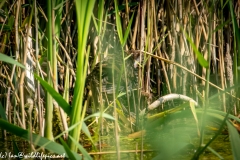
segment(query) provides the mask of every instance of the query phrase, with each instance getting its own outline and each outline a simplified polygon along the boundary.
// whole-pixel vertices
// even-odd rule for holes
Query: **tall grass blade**
[[[103,116],[101,117],[107,118],[111,120],[115,120],[115,118],[108,114],[104,113],[97,112],[99,113],[95,113],[88,116],[84,119],[85,121],[90,118],[94,117],[98,117]]]
[[[119,15],[118,4],[117,0],[114,0],[115,9],[116,23],[117,30],[121,45],[123,44],[123,38],[122,25],[121,20]]]
[[[9,132],[13,133],[13,134],[22,138],[26,140],[29,140],[29,135],[32,134],[33,144],[46,149],[57,154],[62,155],[66,157],[69,157],[65,154],[65,150],[63,146],[55,142],[48,140],[50,139],[45,138],[33,133],[30,133],[30,132],[12,124],[4,120],[0,119],[0,127],[3,129],[7,130]],[[77,159],[81,159],[81,155],[80,157],[76,152],[71,151]]]
[[[38,75],[34,74],[34,76],[40,83],[45,89],[56,101],[67,114],[70,115],[71,111],[70,105],[65,101],[65,100],[59,93],[55,91],[56,90],[40,77]]]
[[[77,69],[75,85],[73,97],[71,116],[70,122],[70,126],[82,120],[86,113],[82,113],[83,103],[83,95],[85,83],[87,65],[88,61],[88,56],[89,52],[88,51],[86,55],[86,47],[89,29],[90,22],[93,9],[95,2],[95,0],[85,1],[77,0],[75,1],[77,18],[78,32],[78,51],[77,64]],[[73,137],[76,141],[78,141],[80,136],[81,124],[71,131],[69,135]],[[68,142],[71,149],[71,150],[76,151],[77,149],[75,143],[74,144],[70,138]]]
[[[76,158],[73,153],[71,151],[66,142],[60,137],[60,141],[62,144],[69,158],[69,159],[73,160],[77,160],[77,156]],[[82,158],[81,157],[81,159],[82,159]]]
[[[92,158],[88,153],[83,147],[83,146],[78,143],[75,139],[72,138],[74,137],[69,136],[69,137],[75,144],[80,151],[83,155],[84,159],[91,160],[92,160]]]
[[[99,26],[95,28],[97,28],[98,35],[99,34],[103,31],[102,30],[103,16],[104,12],[104,0],[99,0],[98,6],[99,4],[98,11],[98,25],[96,26]]]
[[[229,6],[232,20],[233,28],[234,37],[233,35],[234,40],[233,43],[234,44],[233,49],[234,54],[233,59],[234,57],[233,61],[234,65],[233,63],[233,67],[234,83],[235,85],[239,83],[239,77],[240,71],[238,67],[240,66],[240,33],[239,29],[238,24],[235,13],[234,12],[232,1],[232,0],[229,1]],[[240,94],[239,91],[239,90],[237,87],[236,92],[238,98]],[[237,107],[239,107],[239,102],[237,102]]]
[[[224,158],[216,151],[212,148],[208,146],[207,149],[217,156],[220,160],[224,160]]]
[[[16,141],[14,139],[13,141],[13,151],[15,155],[17,155],[22,151],[20,151],[18,146],[17,145]],[[20,158],[19,157],[19,159],[20,159]]]
[[[239,160],[240,158],[240,154],[239,150],[240,146],[240,139],[239,134],[234,126],[233,126],[231,122],[227,121],[227,123],[226,121],[228,129],[230,141],[231,142],[231,146],[234,158],[234,160]]]
[[[92,141],[92,138],[88,128],[85,122],[83,122],[82,125],[82,130],[88,138]]]
[[[189,101],[191,110],[193,115],[196,122],[197,129],[198,131],[199,136],[200,134],[199,125],[197,115],[196,113],[195,102],[191,100]]]
[[[122,45],[123,47],[126,43],[131,29],[132,21],[133,23],[134,14],[135,13],[133,13],[128,25],[126,30],[124,34],[123,42],[121,43],[123,43]]]
[[[237,132],[236,128],[232,127],[231,125],[232,125],[228,119],[231,118],[235,119],[239,122],[240,122],[239,118],[236,117],[232,115],[231,114],[216,110],[211,109],[207,109],[205,119],[208,120],[215,122],[218,122],[216,123],[221,125],[220,126],[217,132],[207,143],[204,147],[198,148],[198,150],[195,154],[192,159],[194,159],[199,158],[200,154],[202,154],[207,147],[212,143],[221,132],[223,129],[224,124],[227,124],[228,128],[228,130],[231,136],[230,141],[233,152],[235,152],[237,148],[240,148],[239,137],[238,133]],[[195,111],[199,114],[202,114],[205,110],[204,111],[201,107],[200,109],[198,109]],[[235,155],[233,156],[239,157],[239,153],[234,153]],[[231,137],[232,136],[234,137]]]
[[[1,101],[0,104],[0,117],[5,120],[7,121],[7,116],[5,112],[5,109],[3,107]]]
[[[210,67],[209,66],[208,62],[204,59],[203,55],[199,52],[196,46],[191,39],[187,34],[188,33],[184,32],[185,35],[190,44],[194,51],[197,57],[198,61],[202,67],[206,68]]]
[[[0,61],[6,62],[20,67],[24,69],[25,69],[25,66],[18,62],[12,58],[4,54],[0,53]]]

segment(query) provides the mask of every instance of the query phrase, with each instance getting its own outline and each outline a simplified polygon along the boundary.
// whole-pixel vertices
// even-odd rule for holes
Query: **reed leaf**
[[[234,38],[233,45],[234,43],[233,49],[234,55],[233,64],[234,62],[233,67],[233,71],[235,84],[238,84],[239,83],[239,79],[240,69],[237,68],[240,66],[240,55],[239,57],[240,53],[240,33],[237,21],[236,16],[234,12],[232,1],[233,0],[229,0],[229,5],[231,16],[233,27]],[[239,89],[236,90],[237,96],[238,98],[240,94],[239,92]],[[239,106],[239,101],[238,104]]]
[[[128,25],[126,31],[125,31],[122,43],[122,45],[123,47],[126,43],[129,36],[130,30],[131,30],[131,26],[133,21],[134,15],[134,13],[133,13]]]
[[[66,155],[64,156],[67,157],[69,156],[65,154],[65,150],[63,146],[55,142],[51,141],[48,139],[40,136],[36,134],[32,133],[27,130],[25,130],[8,122],[2,119],[0,119],[0,126],[1,128],[6,130],[9,132],[13,133],[13,134],[22,138],[26,140],[30,141],[29,137],[30,133],[32,135],[33,143],[33,144],[46,149],[51,152],[61,155]],[[74,156],[78,158],[76,159],[81,159],[81,156],[79,155],[75,152],[71,151]]]
[[[71,151],[66,142],[60,137],[60,141],[62,144],[65,150],[67,155],[68,155],[69,159],[73,160],[77,160],[77,156],[76,158],[73,153]],[[82,159],[82,158],[81,157],[81,159]]]
[[[6,62],[20,67],[24,69],[25,69],[25,66],[18,62],[12,58],[4,54],[0,53],[0,61]]]
[[[118,1],[116,0],[114,0],[115,12],[116,20],[116,24],[117,30],[121,45],[123,44],[123,38],[122,25],[119,13],[118,6]]]
[[[239,134],[236,129],[232,124],[231,122],[227,121],[227,125],[229,134],[230,141],[233,154],[234,159],[236,160],[240,159],[240,154],[239,150],[240,144],[240,139]]]
[[[75,139],[72,138],[74,137],[69,136],[69,137],[75,144],[80,151],[83,155],[84,159],[91,160],[92,160],[92,158],[88,153],[83,147],[83,146],[78,143]]]
[[[197,57],[199,63],[202,67],[207,68],[209,67],[208,61],[206,61],[202,55],[198,50],[196,46],[191,39],[187,34],[185,31],[184,34],[186,37],[188,41],[193,49],[193,50]]]
[[[86,50],[86,45],[89,28],[92,12],[95,2],[94,0],[86,1],[77,0],[75,1],[77,18],[78,32],[78,47],[77,68],[76,79],[73,97],[71,116],[70,122],[70,126],[82,120],[85,114],[86,113],[82,113],[82,109],[83,101],[82,101],[85,83],[86,73],[88,58],[88,54],[85,54]],[[77,141],[79,140],[81,125],[81,124],[78,126],[70,132],[70,136],[71,136]],[[76,145],[72,141],[70,138],[68,142],[71,150],[76,151],[77,149]]]
[[[56,91],[53,87],[48,84],[48,82],[44,81],[42,78],[35,74],[34,75],[34,76],[40,83],[44,88],[56,101],[67,114],[69,117],[71,112],[71,108],[70,106],[62,96],[57,92]]]
[[[0,103],[0,116],[2,119],[7,121],[7,116],[4,108],[3,107],[1,101]]]

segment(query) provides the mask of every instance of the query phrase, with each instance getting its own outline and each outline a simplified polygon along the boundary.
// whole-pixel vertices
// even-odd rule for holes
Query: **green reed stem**
[[[50,86],[53,87],[53,83],[51,75],[51,69],[53,64],[53,58],[52,60],[53,50],[53,39],[52,34],[53,36],[52,29],[52,1],[48,1],[47,4],[47,15],[48,19],[47,26],[47,34],[48,42],[47,47],[48,45],[47,52],[47,59],[50,65],[48,66],[47,77],[47,81]],[[46,138],[50,139],[48,140],[53,140],[52,128],[53,110],[53,99],[50,93],[48,91],[46,94],[46,110],[45,121],[48,123],[45,123],[45,131],[44,133]],[[51,68],[49,68],[50,66]]]
[[[70,122],[70,126],[71,126],[79,122],[85,115],[84,111],[83,113],[82,111],[83,103],[83,95],[85,83],[87,65],[88,61],[88,54],[85,54],[86,48],[87,38],[89,30],[90,23],[92,12],[94,6],[95,0],[85,1],[77,0],[75,1],[77,18],[78,30],[78,49],[77,66],[76,79],[73,98],[71,116]],[[78,142],[80,137],[80,131],[82,127],[82,123],[81,123],[68,134],[71,136]],[[71,150],[76,151],[77,151],[77,147],[73,141],[69,139],[68,143]]]

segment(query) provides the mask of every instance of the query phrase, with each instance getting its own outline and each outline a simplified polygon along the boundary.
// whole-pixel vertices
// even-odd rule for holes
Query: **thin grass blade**
[[[234,126],[229,121],[225,122],[227,123],[229,135],[230,140],[231,144],[232,152],[233,152],[234,160],[239,160],[240,158],[240,154],[239,150],[240,146],[240,139],[239,134]]]
[[[6,62],[11,64],[16,65],[24,69],[25,69],[25,66],[18,62],[12,58],[4,54],[0,53],[0,61]]]
[[[116,24],[118,35],[122,46],[123,42],[123,38],[122,25],[121,20],[119,14],[118,4],[117,0],[114,0],[115,9],[116,23]]]
[[[41,84],[47,91],[56,101],[63,110],[70,116],[71,110],[70,106],[60,94],[56,92],[54,88],[52,87],[45,81],[40,77],[38,75],[34,74],[34,76]]]
[[[124,46],[125,45],[129,35],[131,28],[132,23],[133,21],[134,13],[133,13],[128,25],[126,30],[124,34],[123,42],[122,46]]]
[[[60,141],[62,144],[68,156],[71,160],[77,160],[77,156],[76,158],[73,153],[71,151],[66,142],[60,137]]]
[[[42,147],[50,151],[51,152],[58,154],[64,157],[68,157],[65,153],[63,146],[55,142],[51,141],[46,138],[45,138],[33,133],[30,133],[30,132],[12,124],[2,119],[0,119],[0,126],[1,128],[6,130],[9,132],[13,133],[13,134],[22,138],[26,140],[29,140],[29,136],[30,134],[32,135],[32,139],[35,146],[36,145]],[[72,151],[72,152],[77,159],[81,159],[81,156],[80,156],[75,152]]]

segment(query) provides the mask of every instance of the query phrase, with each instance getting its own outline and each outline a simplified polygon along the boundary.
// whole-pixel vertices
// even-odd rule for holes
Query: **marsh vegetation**
[[[0,5],[0,123],[2,144],[0,144],[0,152],[10,152],[16,155],[20,152],[29,153],[43,153],[49,155],[63,155],[70,159],[205,159],[209,157],[217,159],[240,159],[239,144],[240,120],[239,85],[240,61],[239,2],[235,0],[204,1],[190,0],[157,1],[151,0],[132,1],[88,0],[64,1],[60,0],[52,1],[21,1],[3,0]]]

